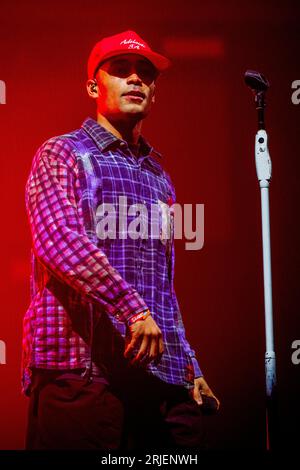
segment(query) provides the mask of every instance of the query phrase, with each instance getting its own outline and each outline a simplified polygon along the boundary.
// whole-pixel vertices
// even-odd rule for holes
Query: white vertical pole
[[[272,290],[271,250],[270,233],[269,194],[269,182],[271,178],[272,167],[268,149],[268,141],[266,130],[259,130],[256,135],[255,153],[256,169],[261,191],[261,209],[262,231],[263,259],[264,297],[265,323],[265,337],[266,341],[265,364],[266,395],[267,401],[267,448],[269,449],[273,446],[276,433],[276,423],[275,419],[276,407],[274,401],[274,395],[276,383],[276,358],[274,348],[273,321]]]

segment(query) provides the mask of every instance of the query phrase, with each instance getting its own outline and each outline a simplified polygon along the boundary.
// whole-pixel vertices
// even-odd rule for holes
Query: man
[[[141,135],[141,125],[155,99],[155,89],[157,76],[170,65],[168,59],[154,52],[145,41],[131,30],[103,39],[96,44],[89,57],[87,91],[97,104],[97,121],[87,117],[80,129],[48,140],[37,150],[26,186],[26,205],[32,233],[32,254],[31,303],[24,319],[23,358],[23,386],[30,399],[26,447],[30,449],[82,448],[87,449],[128,449],[165,446],[201,446],[202,433],[203,397],[217,408],[219,403],[203,377],[194,353],[187,341],[173,284],[174,268],[174,249],[172,237],[164,237],[161,210],[150,224],[159,226],[159,237],[133,231],[134,221],[132,211],[128,211],[129,224],[125,226],[119,217],[127,204],[130,208],[170,205],[175,201],[174,187],[159,161],[161,157]],[[112,206],[119,221],[119,233],[117,237],[106,231],[103,217]],[[107,222],[115,227],[110,214]]]

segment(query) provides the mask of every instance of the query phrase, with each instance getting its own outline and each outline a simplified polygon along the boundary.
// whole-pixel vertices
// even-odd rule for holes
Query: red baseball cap
[[[96,43],[90,54],[88,61],[88,78],[90,79],[94,78],[94,73],[101,63],[110,58],[122,54],[127,54],[129,53],[138,54],[148,59],[160,72],[167,69],[171,64],[170,60],[163,56],[153,51],[147,43],[136,33],[133,31],[130,30],[111,36],[103,38],[102,40]]]

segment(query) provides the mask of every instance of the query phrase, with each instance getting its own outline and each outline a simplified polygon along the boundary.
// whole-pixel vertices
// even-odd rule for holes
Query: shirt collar
[[[81,126],[90,136],[94,140],[100,151],[106,150],[109,146],[113,145],[119,145],[124,141],[118,138],[111,133],[102,126],[95,120],[91,117],[86,118]],[[141,148],[141,154],[145,156],[151,155],[156,156],[162,159],[162,155],[152,147],[146,139],[140,134],[139,141]]]

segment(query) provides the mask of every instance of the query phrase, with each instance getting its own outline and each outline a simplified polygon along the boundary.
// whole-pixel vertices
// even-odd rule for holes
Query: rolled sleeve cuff
[[[202,371],[201,370],[197,360],[196,357],[191,357],[194,371],[194,378],[202,377],[203,375]]]
[[[140,313],[148,309],[148,306],[138,293],[138,292],[133,289],[132,292],[128,293],[123,297],[119,300],[115,306],[115,313],[114,315],[117,320],[122,321],[127,323],[131,318]]]

